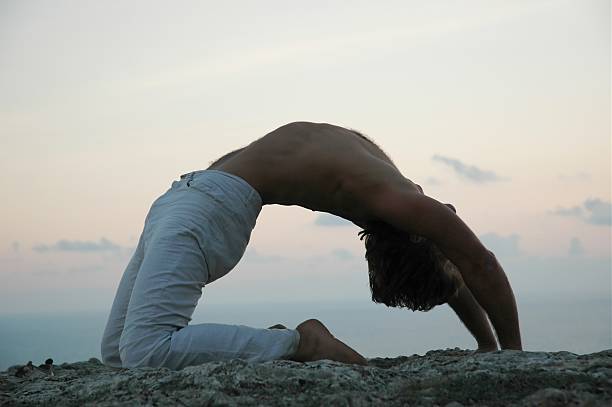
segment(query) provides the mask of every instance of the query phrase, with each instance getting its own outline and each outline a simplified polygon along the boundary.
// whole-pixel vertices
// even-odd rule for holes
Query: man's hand
[[[492,345],[485,345],[483,346],[479,345],[478,349],[473,353],[482,353],[491,352],[499,350],[496,344]]]
[[[497,343],[493,332],[491,328],[485,312],[480,306],[473,296],[469,289],[461,280],[461,286],[455,296],[449,299],[448,304],[455,312],[460,319],[476,340],[478,344],[478,350],[483,352],[497,350]]]

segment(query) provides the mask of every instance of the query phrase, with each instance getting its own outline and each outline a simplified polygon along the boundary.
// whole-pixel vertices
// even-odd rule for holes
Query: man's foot
[[[324,325],[319,321],[315,319],[309,319],[298,325],[296,329],[300,334],[300,342],[297,351],[291,359],[302,362],[328,359],[345,363],[367,365],[367,360],[353,349],[334,337]]]

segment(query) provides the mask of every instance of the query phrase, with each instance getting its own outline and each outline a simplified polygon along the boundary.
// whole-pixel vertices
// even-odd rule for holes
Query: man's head
[[[456,268],[441,252],[433,243],[425,238],[417,236],[401,231],[383,223],[376,223],[359,233],[360,239],[365,240],[366,254],[369,271],[369,280],[373,301],[394,307],[404,307],[414,310],[426,311],[436,306],[447,302],[450,297],[456,293],[461,283],[460,277]]]

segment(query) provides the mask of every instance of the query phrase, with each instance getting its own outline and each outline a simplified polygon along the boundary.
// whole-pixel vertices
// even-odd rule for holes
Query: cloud
[[[574,237],[570,240],[570,244],[569,248],[568,253],[571,256],[582,256],[585,252],[583,245],[580,239],[576,237]]]
[[[121,249],[121,247],[105,238],[101,238],[99,242],[87,241],[80,241],[76,240],[72,241],[68,240],[60,240],[53,244],[49,245],[40,244],[33,247],[33,250],[39,252],[57,251],[78,252],[92,252],[113,251],[117,251]]]
[[[513,257],[521,255],[519,244],[520,237],[516,233],[508,236],[502,236],[495,233],[488,233],[479,237],[483,244],[498,257]]]
[[[507,180],[507,178],[502,177],[491,171],[483,170],[475,166],[466,164],[459,160],[438,155],[433,155],[432,160],[440,162],[449,166],[461,177],[470,181],[477,183],[495,182]]]
[[[586,222],[597,225],[612,225],[612,206],[611,202],[607,201],[603,201],[599,199],[588,199],[584,202],[584,206],[589,213]]]
[[[583,213],[582,208],[577,206],[573,206],[575,207],[567,208],[563,208],[559,207],[553,211],[550,213],[561,216],[576,217],[581,217]]]
[[[610,226],[612,223],[612,206],[611,202],[602,200],[597,198],[585,200],[582,206],[576,206],[569,208],[558,207],[554,210],[548,212],[555,215],[570,217],[576,217],[589,224],[597,225]]]
[[[351,226],[355,224],[343,218],[333,215],[327,213],[323,213],[318,215],[314,223],[318,226],[336,227],[341,226]]]
[[[591,179],[591,175],[585,172],[577,172],[579,173],[571,174],[559,174],[557,178],[563,181],[586,181]]]
[[[304,257],[288,257],[280,255],[263,253],[255,249],[248,248],[243,256],[243,260],[245,263],[256,264],[280,264],[282,263],[285,268],[287,263],[296,264],[303,262],[312,261],[320,262],[321,261],[330,261],[339,260],[344,261],[357,259],[357,256],[352,252],[343,248],[336,248],[324,254],[311,255]]]

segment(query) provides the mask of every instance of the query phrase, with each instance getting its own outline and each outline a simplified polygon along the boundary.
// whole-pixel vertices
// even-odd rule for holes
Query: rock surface
[[[104,366],[96,359],[71,364],[53,365],[51,369],[22,369],[17,377],[18,367],[0,373],[0,405],[150,405],[222,406],[253,405],[280,406],[295,405],[330,406],[398,406],[413,405],[458,407],[464,405],[510,406],[560,406],[565,405],[612,406],[612,349],[587,355],[578,355],[567,352],[532,352],[502,351],[480,354],[458,349],[427,352],[425,356],[400,357],[391,359],[375,358],[369,360],[370,366],[354,366],[328,361],[304,363],[281,361],[253,364],[238,360],[208,363],[175,371],[159,368],[115,369]]]

